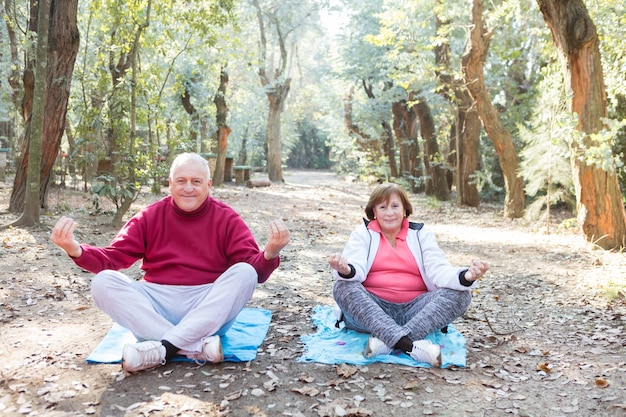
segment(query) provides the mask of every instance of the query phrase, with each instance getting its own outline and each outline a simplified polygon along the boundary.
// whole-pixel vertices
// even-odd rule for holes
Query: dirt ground
[[[234,207],[248,223],[261,246],[266,242],[268,220],[281,217],[291,230],[292,241],[283,252],[282,265],[265,284],[259,286],[249,305],[268,309],[273,313],[270,329],[253,362],[198,366],[180,362],[126,377],[118,365],[90,365],[84,361],[110,328],[112,321],[94,307],[89,291],[90,274],[77,267],[49,241],[50,230],[60,215],[69,215],[77,219],[79,241],[105,246],[117,232],[108,225],[113,216],[106,212],[95,213],[87,195],[68,189],[51,191],[50,212],[41,214],[41,227],[0,230],[0,416],[332,416],[619,416],[626,415],[626,254],[594,249],[572,228],[558,228],[556,221],[547,235],[545,228],[520,220],[503,220],[500,206],[484,204],[478,209],[460,208],[451,203],[439,203],[423,195],[412,196],[415,212],[411,219],[424,222],[433,230],[452,264],[467,266],[474,257],[489,260],[492,268],[474,292],[473,303],[465,316],[454,323],[467,340],[467,368],[427,369],[380,364],[363,367],[339,366],[297,362],[304,350],[299,336],[315,332],[310,319],[313,306],[331,303],[332,278],[325,257],[342,248],[351,230],[359,224],[371,186],[323,172],[285,172],[286,184],[254,189],[232,185],[214,188],[213,195]],[[0,181],[0,223],[7,224],[16,217],[6,212],[12,183]],[[139,198],[132,212],[157,197],[146,195]],[[140,271],[134,266],[128,273],[138,277]]]

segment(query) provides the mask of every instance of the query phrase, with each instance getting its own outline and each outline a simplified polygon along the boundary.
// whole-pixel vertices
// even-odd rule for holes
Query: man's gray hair
[[[169,177],[173,182],[174,178],[173,177],[175,169],[191,161],[199,162],[206,168],[207,176],[207,181],[211,179],[210,167],[207,160],[200,155],[196,153],[182,153],[177,156],[172,163],[170,170]]]

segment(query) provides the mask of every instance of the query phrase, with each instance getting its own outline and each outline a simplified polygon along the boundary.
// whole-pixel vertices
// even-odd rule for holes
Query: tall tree
[[[216,108],[216,125],[217,123],[216,138],[217,146],[215,171],[213,177],[213,184],[217,186],[221,185],[224,181],[224,175],[228,141],[228,137],[231,133],[231,129],[228,124],[227,120],[229,109],[226,99],[226,94],[229,78],[225,65],[220,72],[220,81],[219,86],[214,96],[214,101]]]
[[[354,118],[354,106],[355,88],[353,85],[344,98],[343,107],[344,126],[349,135],[354,138],[355,144],[363,151],[368,153],[373,160],[379,160],[383,154],[379,141],[359,125]]]
[[[265,90],[268,101],[267,142],[267,166],[269,179],[273,182],[284,182],[282,171],[281,142],[281,116],[285,107],[285,103],[291,87],[291,79],[288,68],[287,38],[292,31],[284,27],[287,23],[281,19],[277,12],[280,6],[276,5],[270,10],[263,10],[258,0],[253,0],[259,26],[260,44],[258,73],[261,83]],[[272,54],[268,51],[270,47],[266,25],[274,28],[279,50],[279,58],[275,66],[271,60]]]
[[[538,0],[539,7],[550,30],[562,64],[567,90],[572,92],[571,111],[578,115],[578,129],[585,135],[582,141],[571,140],[570,145],[570,154],[576,192],[578,211],[578,219],[588,240],[606,249],[626,247],[626,215],[614,166],[603,170],[593,162],[589,163],[585,155],[586,151],[599,145],[592,135],[603,129],[603,118],[607,117],[606,96],[597,30],[582,0]]]
[[[16,14],[15,0],[5,0],[4,5],[4,18],[6,25],[9,44],[11,61],[12,63],[10,73],[8,77],[8,81],[11,88],[11,100],[16,109],[21,109],[21,100],[23,92],[23,84],[21,81],[20,68],[21,70],[19,44],[16,31],[19,26]]]
[[[440,39],[434,47],[437,79],[440,85],[438,92],[452,104],[456,116],[450,131],[450,151],[448,160],[451,166],[456,167],[456,174],[454,178],[456,187],[458,204],[477,208],[479,204],[478,188],[474,177],[479,165],[480,121],[474,102],[463,81],[459,77],[455,77],[451,68],[450,33],[451,24],[449,20],[440,16],[435,17],[436,22],[437,34]],[[437,9],[441,9],[442,5],[439,0]]]
[[[46,87],[47,69],[48,38],[50,9],[50,0],[39,0],[38,15],[38,22],[34,88],[33,97],[33,109],[29,126],[31,130],[29,146],[29,159],[24,209],[22,215],[13,224],[29,226],[39,223],[39,203],[40,175],[42,144],[43,123]]]
[[[392,105],[393,121],[393,127],[398,145],[400,165],[400,176],[409,179],[412,192],[416,193],[425,191],[424,181],[421,181],[424,176],[423,166],[420,162],[419,156],[420,152],[419,143],[417,139],[417,124],[418,118],[414,106],[409,104],[408,97],[404,100],[397,101]]]
[[[111,165],[111,177],[107,178],[107,183],[98,188],[100,193],[105,194],[116,203],[116,211],[111,223],[117,227],[121,226],[124,216],[137,197],[140,188],[137,182],[136,168],[135,129],[133,118],[136,114],[136,92],[137,62],[142,44],[142,36],[149,26],[152,8],[152,0],[138,5],[115,1],[106,5],[114,20],[110,36],[108,69],[111,83],[108,125],[106,135]],[[120,12],[126,6],[139,16],[126,15]]]
[[[450,199],[450,191],[447,182],[446,174],[444,166],[444,160],[439,150],[436,135],[436,130],[433,116],[427,102],[423,98],[415,97],[416,102],[413,107],[413,110],[416,114],[420,122],[420,129],[421,135],[424,141],[424,163],[428,177],[426,184],[426,193],[433,195],[439,200],[446,201]]]
[[[478,113],[486,132],[494,146],[499,159],[500,165],[505,181],[505,191],[504,216],[511,218],[518,218],[523,216],[525,205],[524,185],[519,175],[519,164],[517,155],[509,132],[500,121],[498,111],[492,103],[484,79],[484,68],[490,40],[494,32],[487,31],[483,22],[483,5],[482,0],[473,0],[472,7],[472,26],[467,50],[462,59],[462,67],[468,89],[475,101]]]
[[[40,174],[39,199],[41,207],[47,207],[47,197],[52,169],[59,151],[61,140],[65,126],[68,100],[74,65],[79,45],[79,36],[77,24],[77,6],[78,0],[51,0],[50,15],[46,86],[42,151]],[[31,121],[34,91],[34,78],[33,63],[31,59],[26,65],[24,71],[24,94],[22,102],[22,115],[27,125],[21,153],[22,157],[17,164],[14,183],[9,206],[9,210],[13,212],[23,211],[25,200],[26,181],[28,168],[30,135],[33,131],[28,126]],[[31,0],[31,13],[29,23],[29,30],[37,32],[37,16],[39,4],[38,0]]]

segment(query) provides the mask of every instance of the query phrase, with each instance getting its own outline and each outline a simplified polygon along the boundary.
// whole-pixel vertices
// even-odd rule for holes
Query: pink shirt
[[[371,293],[390,302],[403,303],[410,301],[427,291],[426,287],[414,258],[407,245],[406,238],[408,231],[408,220],[404,219],[401,229],[396,238],[396,248],[392,246],[382,234],[378,223],[375,219],[368,224],[368,228],[381,234],[381,242],[371,268],[363,285]]]

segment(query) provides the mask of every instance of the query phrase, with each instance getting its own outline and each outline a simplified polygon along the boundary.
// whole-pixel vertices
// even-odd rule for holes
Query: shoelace
[[[140,352],[141,366],[151,365],[155,363],[159,363],[163,365],[167,364],[165,358],[161,358],[161,353],[160,349],[149,346],[142,346],[138,348],[139,354]]]
[[[423,362],[430,363],[432,360],[430,353],[428,350],[420,346],[416,345],[414,345],[411,354],[411,356],[415,355],[418,358]]]

